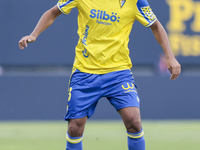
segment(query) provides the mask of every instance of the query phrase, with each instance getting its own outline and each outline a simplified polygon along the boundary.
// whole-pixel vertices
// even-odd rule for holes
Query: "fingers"
[[[173,80],[174,80],[180,75],[181,71],[181,66],[178,61],[177,61],[175,57],[171,57],[167,59],[167,64],[169,72],[170,70],[171,75],[170,79]]]
[[[24,49],[24,47],[27,47],[27,42],[28,36],[23,37],[19,42],[19,45],[20,49]]]
[[[22,38],[19,42],[19,47],[22,51],[25,47],[29,46],[27,44],[35,41],[35,37],[31,36],[26,36]]]
[[[170,78],[171,80],[175,80],[178,76],[179,75],[172,74]]]
[[[181,72],[181,67],[179,63],[176,67],[173,67],[168,70],[172,73],[172,74],[170,78],[172,80],[176,80],[174,79],[178,78],[178,76],[179,76]]]

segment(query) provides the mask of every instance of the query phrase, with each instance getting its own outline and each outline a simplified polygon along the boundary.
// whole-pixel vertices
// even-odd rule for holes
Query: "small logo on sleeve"
[[[141,9],[145,15],[149,20],[150,21],[152,22],[153,21],[157,18],[156,17],[153,12],[151,8],[148,6],[146,7],[142,7]]]

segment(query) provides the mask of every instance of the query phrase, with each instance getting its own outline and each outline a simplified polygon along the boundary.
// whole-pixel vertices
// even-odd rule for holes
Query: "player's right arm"
[[[54,7],[50,9],[43,14],[35,28],[31,34],[22,38],[19,42],[19,45],[20,49],[25,49],[23,48],[27,47],[27,44],[35,41],[38,36],[54,22],[57,17],[61,14],[62,14],[60,10],[56,7],[58,6],[54,6]]]

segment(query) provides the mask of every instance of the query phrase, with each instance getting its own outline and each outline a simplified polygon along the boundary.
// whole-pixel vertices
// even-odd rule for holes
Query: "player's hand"
[[[171,75],[170,79],[173,80],[177,78],[181,72],[181,66],[178,61],[177,61],[175,57],[174,57],[167,59],[167,63],[168,69],[171,73]]]
[[[35,41],[36,39],[37,38],[31,35],[28,36],[26,36],[22,38],[19,42],[19,46],[22,51],[25,47],[27,47],[27,44]]]

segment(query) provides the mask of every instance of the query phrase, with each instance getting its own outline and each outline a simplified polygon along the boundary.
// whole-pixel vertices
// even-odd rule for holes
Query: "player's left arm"
[[[167,60],[167,64],[168,68],[172,75],[171,75],[170,79],[173,80],[177,78],[181,72],[181,66],[177,60],[176,59],[171,49],[168,37],[166,32],[164,28],[161,23],[157,20],[154,24],[149,27],[151,28],[156,39],[163,49],[164,52]]]

